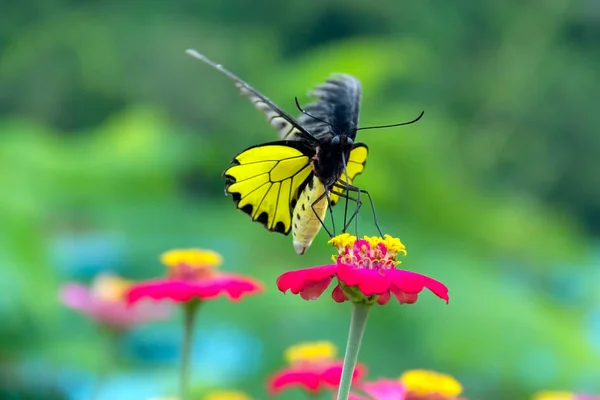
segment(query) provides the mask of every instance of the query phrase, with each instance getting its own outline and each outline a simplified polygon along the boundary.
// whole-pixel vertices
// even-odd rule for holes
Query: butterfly
[[[268,230],[286,235],[292,232],[294,250],[301,255],[308,249],[322,226],[333,236],[323,222],[326,214],[342,198],[346,199],[343,233],[355,218],[362,204],[361,194],[369,199],[377,228],[381,234],[372,199],[368,192],[353,185],[354,179],[364,170],[368,154],[368,147],[362,143],[355,142],[357,130],[366,128],[357,128],[362,88],[359,80],[350,75],[342,74],[332,77],[308,94],[317,99],[303,109],[296,100],[296,104],[302,113],[296,120],[282,110],[270,100],[231,72],[194,50],[187,50],[188,54],[204,62],[227,76],[266,118],[270,125],[278,131],[280,140],[252,146],[239,153],[224,172],[226,194],[231,195],[237,208],[249,215],[252,220],[263,224]],[[348,200],[356,202],[356,208],[351,217],[347,219]],[[409,123],[416,122],[423,114]]]

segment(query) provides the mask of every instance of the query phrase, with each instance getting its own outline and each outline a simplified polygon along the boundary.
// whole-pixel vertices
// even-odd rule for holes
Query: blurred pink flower
[[[221,256],[217,253],[209,250],[195,249],[176,249],[162,253],[161,260],[169,270],[166,277],[137,283],[131,286],[126,293],[127,300],[130,304],[134,304],[143,299],[151,299],[161,301],[165,300],[177,303],[185,303],[198,300],[210,300],[222,296],[232,301],[239,301],[245,296],[259,293],[263,291],[263,284],[250,277],[240,275],[217,272],[216,268],[222,263]]]
[[[60,289],[59,300],[67,307],[78,311],[101,323],[114,329],[125,329],[148,322],[168,318],[171,309],[165,305],[154,304],[147,302],[131,306],[126,303],[125,294],[132,283],[117,276],[110,274],[99,274],[93,281],[91,286],[75,283],[66,283]]]
[[[365,397],[355,393],[350,394],[349,400],[405,400],[406,396],[406,389],[400,381],[387,379],[382,379],[372,382],[365,382],[356,386],[357,391],[363,392],[369,396],[370,398]]]
[[[268,392],[273,395],[294,387],[298,387],[312,394],[317,394],[326,389],[334,389],[339,386],[342,372],[343,361],[335,358],[337,350],[331,342],[322,341],[297,344],[288,348],[285,353],[285,357],[289,365],[283,368],[270,377],[267,384]],[[352,382],[358,382],[366,373],[366,367],[359,362],[353,373]]]
[[[407,370],[398,380],[382,379],[377,381],[360,383],[354,387],[354,393],[351,393],[349,400],[466,400],[458,397],[462,391],[462,386],[456,379],[449,375],[427,370]]]

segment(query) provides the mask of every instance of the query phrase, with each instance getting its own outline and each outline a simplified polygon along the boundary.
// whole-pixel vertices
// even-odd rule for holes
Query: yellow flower
[[[284,357],[289,364],[293,364],[297,362],[316,362],[326,360],[331,360],[335,358],[337,354],[337,349],[333,343],[326,341],[318,341],[314,342],[304,342],[289,347],[285,350]]]
[[[449,375],[438,373],[433,371],[421,370],[409,370],[402,374],[400,380],[408,390],[422,396],[425,395],[438,394],[449,398],[453,398],[459,395],[462,391],[462,386],[458,381]]]
[[[101,273],[95,277],[92,283],[91,288],[94,295],[103,300],[119,302],[124,300],[125,294],[133,282],[112,274],[106,273]]]
[[[242,392],[238,391],[215,391],[211,392],[204,396],[204,400],[252,400],[249,396]]]
[[[343,233],[341,234],[336,236],[332,238],[328,241],[328,243],[333,244],[334,247],[337,247],[340,252],[346,247],[352,247],[357,239],[356,236],[351,235],[348,233]]]
[[[556,391],[542,391],[537,393],[533,396],[533,400],[572,400],[576,397],[572,392]]]
[[[332,260],[337,263],[356,264],[368,268],[372,267],[374,263],[385,265],[388,269],[402,263],[395,258],[400,253],[406,254],[406,250],[404,244],[398,239],[386,234],[383,238],[375,236],[371,237],[365,236],[361,239],[347,233],[343,233],[330,239],[328,243],[333,244],[338,250],[338,256],[332,256]]]
[[[401,243],[400,239],[392,237],[391,235],[386,234],[385,236],[384,234],[384,239],[382,242],[388,250],[388,252],[392,252],[395,254],[403,253],[405,255],[407,254],[405,244]]]
[[[170,268],[177,268],[183,266],[191,268],[205,268],[218,267],[222,262],[222,258],[220,254],[211,250],[197,249],[194,248],[190,249],[176,249],[165,252],[161,255],[161,262]]]

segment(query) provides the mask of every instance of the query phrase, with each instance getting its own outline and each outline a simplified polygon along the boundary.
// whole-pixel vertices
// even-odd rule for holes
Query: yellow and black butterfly
[[[298,119],[294,119],[259,92],[220,65],[194,50],[187,50],[188,54],[206,63],[226,75],[253,104],[258,109],[263,112],[271,126],[277,130],[281,140],[261,144],[245,149],[234,158],[230,167],[224,171],[226,193],[231,194],[238,209],[248,214],[253,221],[260,222],[269,230],[287,235],[292,232],[294,248],[299,255],[304,253],[322,226],[332,235],[323,222],[327,211],[342,198],[346,198],[346,208],[343,231],[347,229],[362,205],[361,194],[366,195],[370,201],[377,229],[381,233],[372,201],[368,192],[353,185],[354,178],[364,170],[368,153],[366,144],[354,142],[358,130],[371,128],[358,128],[358,122],[361,93],[361,84],[355,77],[343,74],[332,77],[309,94],[317,99],[302,110],[296,98],[296,104],[302,113]],[[347,219],[348,200],[356,201],[356,208],[351,217]],[[422,114],[414,121],[389,126],[403,125],[415,122],[421,118]],[[356,193],[356,197],[349,196],[348,192]]]

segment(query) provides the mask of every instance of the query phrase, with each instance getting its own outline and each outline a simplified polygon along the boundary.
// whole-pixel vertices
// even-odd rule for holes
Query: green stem
[[[103,332],[105,336],[106,348],[104,354],[104,358],[97,380],[90,397],[92,399],[97,399],[100,397],[102,389],[108,380],[112,368],[115,367],[118,360],[118,348],[122,332],[113,328],[107,327]]]
[[[187,400],[189,386],[188,386],[190,358],[192,349],[192,344],[195,316],[200,302],[194,299],[189,302],[184,304],[183,308],[184,312],[184,330],[181,351],[180,378],[180,390],[181,400]]]
[[[362,303],[352,303],[352,311],[348,338],[343,365],[342,374],[337,396],[337,400],[347,400],[349,396],[353,375],[357,360],[371,305]]]

